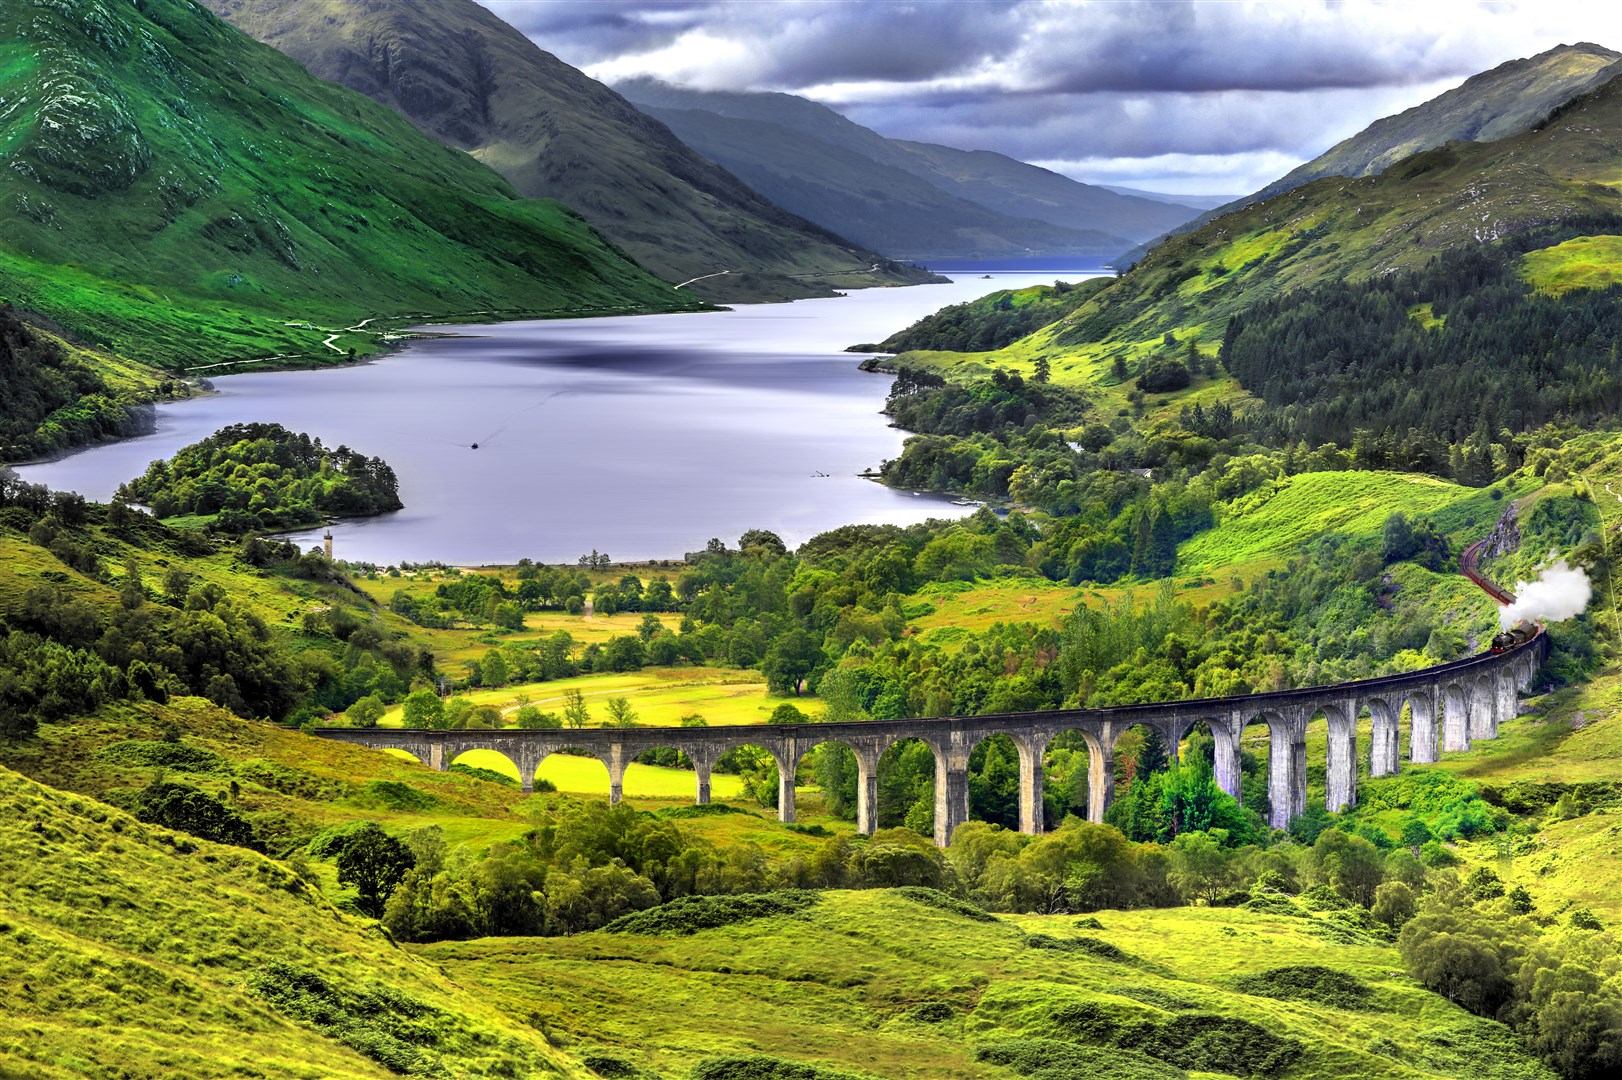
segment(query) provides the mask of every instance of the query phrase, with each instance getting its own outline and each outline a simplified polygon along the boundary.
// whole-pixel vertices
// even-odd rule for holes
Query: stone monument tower
[[[324,554],[327,559],[331,560],[333,556],[333,535],[329,527],[324,534],[323,541]]]

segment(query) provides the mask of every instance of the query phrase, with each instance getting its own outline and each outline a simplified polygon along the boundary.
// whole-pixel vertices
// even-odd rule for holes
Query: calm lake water
[[[964,513],[944,499],[891,490],[855,475],[898,454],[905,436],[879,413],[891,379],[857,370],[861,356],[841,351],[849,344],[875,341],[944,306],[1010,287],[1095,276],[1098,269],[1034,272],[964,272],[947,285],[855,291],[846,297],[748,306],[725,312],[432,328],[458,336],[420,340],[377,362],[343,369],[235,375],[213,379],[216,395],[160,407],[156,433],[16,470],[28,480],[106,501],[119,484],[228,423],[272,421],[387,460],[398,474],[404,511],[333,527],[337,557],[379,563],[435,560],[453,563],[570,562],[594,548],[618,560],[676,558],[718,536],[732,546],[747,528],[772,529],[792,547],[823,531],[849,523],[909,523]],[[304,547],[317,542],[319,530],[294,537]]]

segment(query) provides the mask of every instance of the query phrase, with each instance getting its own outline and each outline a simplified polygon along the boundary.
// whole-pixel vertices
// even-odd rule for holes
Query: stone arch
[[[971,782],[976,755],[980,755],[982,776],[987,779],[993,754],[1004,760],[1011,770],[1014,788],[1012,802],[998,815],[979,819],[1010,829],[1017,829],[1023,822],[1022,804],[1024,763],[1025,754],[1018,739],[1008,733],[997,731],[981,731],[967,736],[964,740],[964,791],[968,803],[964,809],[964,821],[974,819],[973,796]]]
[[[1519,713],[1518,687],[1513,671],[1501,670],[1495,674],[1494,682],[1495,700],[1495,716],[1494,737],[1498,724],[1514,719]]]
[[[906,824],[909,813],[924,794],[921,788],[906,784],[897,774],[903,764],[917,767],[918,772],[927,772],[933,798],[927,803],[933,827],[930,832],[938,838],[941,793],[940,774],[942,767],[942,755],[938,746],[921,732],[915,735],[888,735],[880,739],[875,749],[875,784],[874,817],[876,827],[892,827]],[[927,765],[921,760],[924,754],[928,755]]]
[[[1278,708],[1265,708],[1252,713],[1243,720],[1243,726],[1248,727],[1259,721],[1266,724],[1268,732],[1267,764],[1268,794],[1267,820],[1271,827],[1282,828],[1305,809],[1306,775],[1305,731],[1308,714],[1305,710],[1289,711]]]
[[[663,742],[642,743],[628,751],[623,782],[627,795],[645,798],[670,798],[669,781],[678,772],[690,777],[695,805],[710,802],[711,776],[707,756],[695,746],[686,745],[679,738]],[[662,790],[653,790],[662,779],[664,786]],[[700,762],[705,765],[701,772]]]
[[[1238,760],[1235,764],[1241,793],[1237,796],[1243,804],[1258,812],[1272,824],[1273,817],[1274,794],[1272,787],[1272,768],[1274,752],[1277,742],[1276,727],[1282,718],[1267,711],[1242,710],[1234,716],[1233,725]],[[1265,806],[1258,806],[1245,802],[1243,792],[1243,775],[1242,756],[1245,750],[1246,734],[1259,723],[1265,727],[1267,734],[1265,746],[1257,756],[1264,757],[1268,782],[1264,789]],[[1255,737],[1249,739],[1251,753],[1256,754]],[[1256,792],[1253,786],[1252,795]]]
[[[877,772],[878,754],[872,746],[858,738],[830,738],[811,742],[800,752],[796,772],[815,754],[830,754],[830,747],[845,752],[839,755],[841,784],[849,781],[851,792],[849,796],[855,815],[857,831],[859,835],[871,835],[877,828]],[[829,796],[824,790],[825,806],[832,812],[828,802]],[[842,790],[835,798],[842,801],[845,797]],[[851,775],[845,776],[843,769],[848,769]]]
[[[1029,835],[1038,835],[1045,831],[1045,776],[1044,757],[1049,738],[1045,732],[1025,731],[1007,733],[1017,749],[1020,781],[1019,816],[1019,831]]]
[[[752,751],[757,758],[761,753],[770,758],[778,773],[775,809],[781,822],[791,823],[795,822],[795,777],[799,757],[794,752],[794,740],[775,735],[770,729],[757,726],[741,726],[721,734],[712,730],[702,746],[684,747],[694,759],[698,795],[703,803],[710,800],[710,783],[713,770],[728,771],[727,757],[738,751]]]
[[[1357,803],[1356,787],[1358,758],[1357,741],[1357,729],[1360,709],[1358,701],[1349,699],[1339,703],[1326,703],[1319,706],[1313,715],[1324,715],[1327,728],[1325,771],[1325,806],[1331,812],[1340,812]]]
[[[1082,725],[1060,727],[1050,732],[1039,733],[1032,738],[1040,741],[1039,758],[1042,770],[1042,788],[1036,808],[1041,824],[1039,831],[1058,826],[1067,815],[1088,817],[1091,788],[1090,775],[1095,754],[1096,739],[1090,742]]]
[[[1409,760],[1414,763],[1433,763],[1439,759],[1440,739],[1438,720],[1439,709],[1436,688],[1408,690],[1404,695],[1399,708],[1406,706],[1409,712]]]
[[[524,778],[520,762],[501,749],[485,745],[462,744],[446,747],[445,756],[446,769],[458,764],[485,769],[506,775],[510,772],[511,776],[522,785]],[[473,760],[466,760],[470,755],[477,755]]]
[[[623,757],[616,770],[614,758],[589,747],[579,745],[564,738],[553,744],[536,746],[528,762],[520,761],[520,780],[525,791],[533,791],[534,782],[542,768],[549,759],[561,756],[573,762],[594,761],[602,765],[606,771],[610,804],[617,804],[623,798]],[[594,776],[593,770],[571,766],[567,770],[578,775],[561,783],[553,779],[561,790],[570,790],[564,784],[579,783],[581,771]]]
[[[1370,775],[1375,777],[1396,774],[1400,767],[1400,716],[1403,702],[1400,696],[1394,699],[1383,697],[1371,697],[1363,700],[1363,705],[1370,717]]]
[[[1449,752],[1468,750],[1470,742],[1470,704],[1471,696],[1467,685],[1457,681],[1444,684],[1439,690],[1442,718],[1442,749]]]

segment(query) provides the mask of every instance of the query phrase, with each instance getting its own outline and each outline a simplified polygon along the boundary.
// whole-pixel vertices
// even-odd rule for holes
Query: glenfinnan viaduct
[[[780,773],[779,818],[794,821],[794,776],[801,757],[818,744],[836,742],[852,748],[859,764],[857,827],[865,835],[877,829],[878,759],[896,741],[917,737],[931,747],[936,763],[934,830],[941,847],[969,814],[968,763],[972,748],[991,735],[1006,734],[1017,747],[1020,763],[1020,828],[1028,834],[1043,831],[1043,757],[1049,742],[1064,731],[1079,731],[1089,749],[1089,820],[1100,822],[1113,796],[1113,749],[1121,733],[1138,724],[1158,729],[1173,752],[1190,730],[1203,721],[1215,740],[1215,780],[1225,792],[1240,798],[1240,734],[1251,721],[1265,722],[1270,732],[1269,774],[1270,824],[1281,828],[1306,808],[1306,731],[1319,715],[1327,720],[1326,805],[1335,812],[1357,802],[1357,720],[1366,707],[1371,719],[1370,773],[1377,777],[1399,771],[1399,722],[1406,704],[1410,716],[1409,759],[1417,763],[1437,761],[1439,751],[1466,750],[1473,741],[1496,738],[1499,723],[1516,715],[1518,692],[1529,687],[1549,648],[1542,631],[1512,650],[1481,655],[1419,671],[1335,685],[1233,697],[1106,708],[925,719],[698,728],[659,727],[516,730],[327,729],[321,736],[371,747],[400,749],[441,771],[467,750],[499,751],[515,764],[527,792],[543,759],[565,748],[584,750],[607,765],[611,802],[620,801],[625,766],[646,750],[671,747],[687,754],[696,769],[696,802],[709,803],[711,770],[722,753],[744,744],[763,747],[774,756]]]

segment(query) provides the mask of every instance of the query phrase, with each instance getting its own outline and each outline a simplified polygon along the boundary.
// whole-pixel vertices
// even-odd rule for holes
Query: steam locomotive
[[[1525,643],[1533,638],[1537,632],[1537,627],[1522,624],[1497,635],[1491,641],[1489,652],[1495,654],[1509,651]]]

